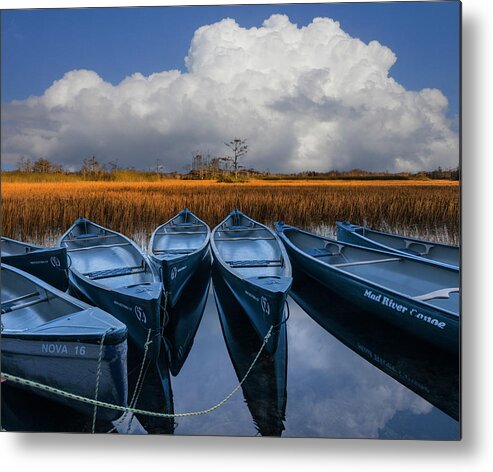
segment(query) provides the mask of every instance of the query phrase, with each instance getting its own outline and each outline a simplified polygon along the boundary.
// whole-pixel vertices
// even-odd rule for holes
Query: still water
[[[122,433],[163,433],[179,435],[210,435],[357,438],[420,439],[455,440],[460,438],[459,413],[459,359],[414,340],[347,303],[305,275],[295,273],[289,305],[289,318],[277,333],[279,345],[274,356],[263,351],[241,388],[223,405],[208,414],[164,420],[138,416],[138,422],[126,418],[118,424],[97,423],[96,432],[116,431]],[[205,267],[190,283],[177,307],[168,313],[170,320],[165,332],[166,346],[163,350],[160,368],[167,373],[159,376],[150,368],[146,370],[144,385],[136,403],[137,408],[178,413],[194,412],[211,408],[236,388],[257,355],[261,342],[248,320],[248,316],[237,305],[227,287],[215,275],[213,284]],[[7,382],[2,385],[2,427],[7,430],[28,431],[91,431],[92,415],[84,415],[35,394],[12,387]],[[131,399],[140,367],[139,354],[130,357],[129,394]]]

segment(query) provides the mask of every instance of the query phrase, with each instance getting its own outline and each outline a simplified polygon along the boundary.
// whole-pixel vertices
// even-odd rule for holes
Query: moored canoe
[[[178,301],[185,286],[197,269],[208,249],[211,232],[209,226],[186,208],[168,221],[159,227],[152,233],[149,245],[149,255],[151,260],[159,270],[167,296],[167,305],[174,306]]]
[[[69,393],[98,400],[126,407],[127,397],[127,329],[125,325],[103,310],[89,305],[16,268],[2,264],[2,316],[2,372],[56,388]],[[85,412],[92,412],[94,407],[85,403],[33,387],[27,387],[35,392]],[[120,411],[100,408],[97,416],[114,419],[121,415]]]
[[[277,235],[266,226],[255,221],[237,210],[233,210],[213,231],[211,237],[211,246],[214,259],[213,265],[250,318],[251,322],[261,339],[265,337],[271,327],[277,328],[282,321],[285,308],[287,295],[292,282],[291,265],[286,252]],[[277,344],[278,335],[272,335],[266,346],[270,352],[274,352]]]
[[[458,351],[459,345],[460,278],[458,270],[439,266],[430,262],[399,254],[361,247],[324,237],[281,223],[276,223],[276,230],[285,245],[293,265],[330,289],[336,291],[350,302],[357,303],[373,313],[390,322],[431,343],[451,351]]]
[[[1,256],[2,262],[9,265],[20,269],[39,278],[60,290],[66,291],[68,287],[68,281],[67,270],[68,266],[66,248],[45,248],[33,245],[5,237],[1,237]]]
[[[83,218],[79,218],[74,224],[59,240],[59,246],[65,247],[70,256],[71,262],[69,273],[70,289],[79,297],[107,311],[127,325],[130,339],[140,350],[147,352],[147,356],[153,359],[158,359],[161,342],[161,309],[162,287],[157,271],[147,259],[137,245],[127,237]]]
[[[348,222],[336,222],[337,232],[337,239],[341,241],[353,244],[376,249],[393,252],[426,260],[442,266],[458,269],[460,265],[460,249],[456,246],[441,244],[429,241],[406,237],[394,234],[376,231],[366,227],[352,224]]]

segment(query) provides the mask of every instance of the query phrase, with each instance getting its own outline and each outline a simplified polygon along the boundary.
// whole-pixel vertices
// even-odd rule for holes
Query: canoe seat
[[[31,301],[26,301],[23,303],[15,304],[15,300],[13,304],[6,305],[8,303],[2,304],[1,311],[1,315],[6,314],[20,309],[29,307],[49,300],[49,296],[43,296],[45,297],[40,297],[35,299]],[[22,299],[26,297],[24,297],[19,297],[19,299]],[[39,293],[35,294],[39,296]]]
[[[433,244],[431,244],[409,240],[405,240],[405,252],[416,255],[424,257],[429,255],[431,249],[432,249],[436,246]]]
[[[305,253],[313,257],[322,257],[339,255],[341,253],[337,252],[333,252],[327,248],[310,248],[306,250],[305,249]]]
[[[98,249],[111,248],[130,245],[132,244],[128,242],[124,243],[112,244],[102,245],[104,244],[91,246],[86,246],[71,248],[67,249],[67,252],[84,251],[82,250]]]
[[[218,230],[218,232],[223,233],[234,232],[255,231],[269,231],[265,228],[261,227],[240,226],[226,226]]]
[[[36,291],[37,292],[33,292],[20,296],[14,298],[6,301],[2,301],[1,305],[2,313],[8,311],[15,305],[20,301],[24,301],[31,298],[40,296],[40,292]]]
[[[359,266],[366,265],[383,263],[392,262],[397,262],[402,261],[402,258],[398,257],[394,257],[396,258],[385,258],[373,260],[367,260],[350,262],[337,264],[332,264],[333,267],[344,267]]]
[[[111,269],[97,271],[81,274],[88,277],[92,280],[128,275],[141,273],[146,272],[146,268],[141,265],[139,266],[127,267]]]
[[[173,226],[180,227],[203,227],[204,225],[191,222],[182,222],[180,223],[174,223]]]
[[[434,291],[418,296],[412,297],[416,300],[421,301],[426,301],[439,298],[445,298],[443,299],[450,298],[451,293],[459,293],[460,289],[458,288],[443,288],[445,289],[441,289]]]
[[[236,260],[232,261],[226,261],[226,263],[230,265],[230,267],[246,268],[261,267],[280,267],[283,265],[281,260]]]
[[[273,236],[268,236],[270,237],[228,237],[224,238],[216,237],[213,239],[216,241],[245,241],[266,240],[273,240],[277,239]]]
[[[189,254],[195,251],[195,249],[163,249],[161,250],[154,250],[153,253],[156,254]]]
[[[73,239],[79,240],[82,239],[90,239],[99,238],[97,237],[101,236],[96,233],[85,233],[77,235]]]
[[[160,231],[155,233],[157,235],[170,236],[188,234],[195,235],[204,234],[208,234],[208,232],[206,231]]]

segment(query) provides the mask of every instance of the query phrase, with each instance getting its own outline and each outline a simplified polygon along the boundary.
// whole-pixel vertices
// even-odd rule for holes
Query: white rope
[[[99,407],[130,413],[163,418],[184,417],[198,416],[210,413],[218,408],[228,401],[241,387],[253,368],[270,337],[274,328],[272,325],[264,338],[263,342],[258,352],[250,366],[240,382],[235,389],[217,404],[207,409],[193,412],[181,413],[170,413],[154,412],[140,409],[133,407],[127,407],[108,403],[75,394],[53,387],[20,377],[9,374],[4,372],[0,372],[0,376],[7,380],[37,389],[43,390],[47,392]]]

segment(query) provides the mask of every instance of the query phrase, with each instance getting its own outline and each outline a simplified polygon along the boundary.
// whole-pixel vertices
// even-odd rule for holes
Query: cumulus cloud
[[[411,171],[458,165],[458,138],[446,116],[447,98],[437,89],[407,90],[390,76],[389,71],[397,59],[393,51],[374,40],[367,44],[345,33],[337,22],[327,18],[316,18],[306,27],[298,27],[283,15],[272,15],[261,27],[245,29],[229,18],[200,28],[194,33],[185,63],[188,71],[165,71],[146,76],[136,72],[115,86],[107,82],[94,71],[76,70],[68,72],[48,88],[43,95],[3,104],[2,137],[2,157],[7,162],[14,162],[21,156],[36,158],[42,156],[69,166],[78,166],[82,159],[94,154],[103,161],[118,159],[121,166],[150,167],[159,157],[168,170],[180,170],[189,163],[193,151],[208,152],[213,156],[226,154],[224,143],[235,137],[246,138],[249,144],[249,152],[244,162],[245,166],[278,171],[348,169],[357,167],[370,170]]]

